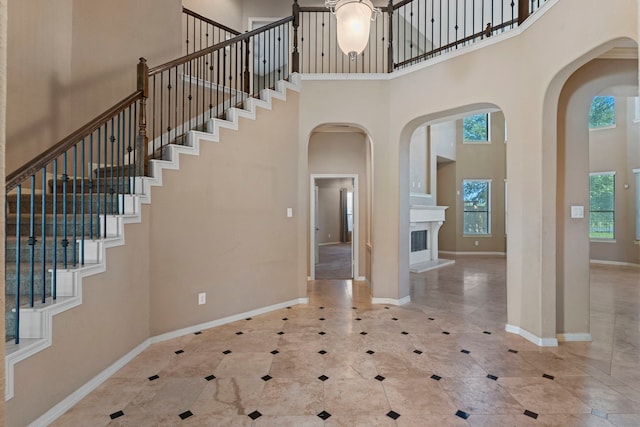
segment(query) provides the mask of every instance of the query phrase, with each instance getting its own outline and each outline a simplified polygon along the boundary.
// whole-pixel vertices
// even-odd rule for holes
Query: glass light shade
[[[340,49],[352,59],[362,52],[368,43],[369,37],[370,25],[374,8],[370,0],[340,0],[335,7],[335,13],[337,21],[337,38]]]

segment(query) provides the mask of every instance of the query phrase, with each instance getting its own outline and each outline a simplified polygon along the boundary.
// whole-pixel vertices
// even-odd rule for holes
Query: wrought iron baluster
[[[77,143],[73,148],[73,166],[72,170],[73,176],[72,191],[73,195],[72,204],[72,214],[73,218],[72,235],[72,242],[73,264],[76,267],[78,263],[77,242],[77,195],[78,197],[77,188]]]
[[[29,306],[34,308],[35,290],[35,246],[37,241],[35,237],[35,176],[33,173],[30,177],[30,193],[29,230],[29,239],[28,237],[29,252]]]
[[[57,190],[58,168],[57,164],[59,159],[53,159],[53,194],[52,219],[53,217],[52,226],[53,237],[52,240],[52,247],[53,251],[52,258],[53,265],[52,284],[52,296],[53,300],[56,300],[57,276],[57,195],[58,197]]]
[[[41,196],[41,236],[42,248],[41,261],[42,267],[41,276],[42,280],[41,289],[41,301],[44,305],[46,301],[46,275],[47,271],[46,264],[46,231],[47,227],[46,208],[46,165],[41,170],[41,183],[42,187]]]
[[[91,165],[91,169],[89,171],[89,219],[90,237],[92,241],[95,236],[94,232],[93,219],[93,201],[94,183],[97,181],[94,179],[93,162],[93,148],[94,144],[93,139],[93,133],[90,134],[89,151],[89,164]],[[99,188],[99,175],[98,180],[96,188]],[[99,130],[98,128],[98,142],[99,140]],[[99,156],[99,149],[98,151],[98,158]]]
[[[108,162],[108,134],[107,123],[105,123],[103,132],[104,164],[102,168],[104,172],[103,181],[102,195],[103,201],[103,238],[107,238],[107,214],[108,210],[107,203],[107,190],[108,170],[110,166]]]
[[[63,238],[61,242],[61,246],[63,249],[63,268],[68,269],[68,255],[67,251],[68,243],[68,233],[67,226],[68,222],[67,213],[67,185],[68,181],[67,168],[67,151],[63,155],[63,172],[62,179],[63,195],[62,199],[63,221]]]
[[[81,228],[80,251],[80,264],[83,265],[85,264],[85,241],[86,237],[85,228],[85,218],[86,214],[85,205],[85,164],[86,166],[85,157],[85,138],[83,138],[81,142]]]
[[[15,248],[15,300],[14,304],[15,310],[15,323],[14,328],[15,344],[19,344],[20,340],[19,328],[20,322],[20,267],[21,259],[20,255],[21,247],[21,208],[22,188],[22,184],[19,184],[16,188],[16,231],[15,235],[16,239]]]

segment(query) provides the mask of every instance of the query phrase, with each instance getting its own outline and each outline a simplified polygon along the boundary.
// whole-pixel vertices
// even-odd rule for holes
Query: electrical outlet
[[[203,292],[198,294],[198,304],[201,305],[202,305],[206,303],[206,293]]]
[[[328,234],[328,238],[331,238],[331,234]]]
[[[475,241],[475,246],[479,246],[479,241]]]

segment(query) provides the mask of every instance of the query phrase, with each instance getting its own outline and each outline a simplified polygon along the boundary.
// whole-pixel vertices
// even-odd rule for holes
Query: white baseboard
[[[97,254],[89,266],[71,271],[76,279],[73,283],[77,289],[77,295],[71,296],[62,303],[52,304],[40,309],[42,322],[39,329],[44,337],[36,339],[24,339],[17,348],[9,349],[5,355],[5,401],[11,399],[14,393],[14,368],[17,363],[52,345],[52,330],[53,316],[59,313],[82,303],[81,277],[105,271],[106,248],[125,244],[124,224],[141,222],[141,203],[151,203],[151,187],[162,185],[163,170],[178,170],[180,154],[191,155],[199,155],[200,139],[217,142],[221,128],[237,129],[240,116],[255,119],[257,107],[271,110],[272,99],[286,100],[287,88],[296,91],[300,90],[301,79],[299,74],[295,73],[290,76],[290,81],[276,81],[276,90],[266,89],[261,91],[261,99],[248,98],[245,103],[246,110],[230,109],[227,120],[214,118],[208,121],[207,126],[212,132],[189,131],[186,145],[169,144],[166,149],[167,160],[150,160],[150,177],[137,177],[132,180],[136,188],[136,195],[131,196],[133,200],[122,200],[126,215],[108,217],[116,228],[116,232],[107,231],[108,237],[95,242]],[[200,330],[220,325],[292,305],[308,303],[308,298],[299,298],[294,300],[254,310],[249,312],[150,338],[146,340],[37,419],[32,425],[48,425],[72,406],[97,387],[116,371],[151,344],[183,335],[195,330]]]
[[[53,422],[108,379],[119,370],[141,353],[151,344],[151,340],[147,339],[88,382],[83,385],[29,425],[31,427],[49,426]]]
[[[565,334],[557,334],[558,342],[592,342],[592,335],[589,333],[567,333]]]
[[[204,323],[190,327],[148,338],[136,347],[75,391],[40,417],[30,424],[30,427],[45,427],[53,423],[53,422],[108,379],[114,374],[146,349],[153,344],[229,323],[299,304],[308,304],[308,298],[300,298],[265,307],[239,314]]]
[[[617,266],[623,266],[640,268],[640,264],[624,262],[616,261],[603,260],[591,259],[590,262],[592,264],[606,265]]]
[[[339,244],[343,243],[344,242],[335,241],[337,242],[332,242],[318,243],[318,246],[323,246]],[[348,243],[347,241],[346,243]]]
[[[505,331],[511,333],[519,335],[531,342],[539,346],[544,347],[558,347],[558,338],[542,338],[535,335],[519,327],[507,324],[505,325]]]
[[[411,300],[410,296],[407,296],[400,299],[382,298],[375,298],[377,297],[372,298],[372,304],[387,305],[391,305],[400,306],[411,302]]]
[[[308,298],[299,298],[296,299],[257,309],[211,321],[155,336],[150,339],[152,343],[156,343],[179,337],[207,329],[215,327],[263,314],[280,309],[299,304],[308,304]]]
[[[439,254],[452,255],[469,255],[490,256],[506,256],[506,252],[498,252],[470,251],[465,251],[461,252],[451,251],[439,251]]]

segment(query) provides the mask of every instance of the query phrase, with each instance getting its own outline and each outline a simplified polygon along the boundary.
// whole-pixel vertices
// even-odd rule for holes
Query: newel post
[[[146,176],[148,171],[149,156],[148,147],[147,122],[146,105],[149,92],[149,69],[145,58],[140,58],[137,68],[137,90],[142,91],[142,97],[140,100],[140,104],[138,122],[138,133],[136,139],[136,152],[140,154],[135,157],[136,161],[135,167],[137,176]]]
[[[529,0],[518,0],[518,25],[520,25],[527,19],[530,14]]]
[[[298,0],[294,0],[294,3],[292,7],[293,24],[293,41],[292,64],[292,73],[299,73],[299,62],[298,39],[298,31],[300,16],[300,7],[298,3]]]
[[[394,57],[393,44],[393,0],[389,0],[388,5],[388,19],[389,23],[388,28],[389,28],[387,53],[388,57],[387,72],[392,74],[393,70],[393,61]]]

